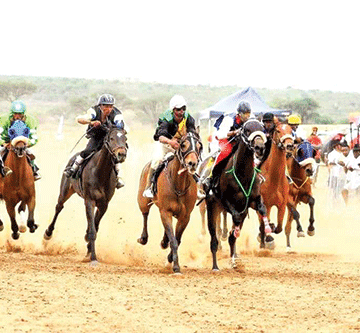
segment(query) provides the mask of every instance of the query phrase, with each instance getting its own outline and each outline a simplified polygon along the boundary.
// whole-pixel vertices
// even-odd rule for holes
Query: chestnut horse
[[[287,158],[287,163],[289,174],[293,182],[290,186],[289,191],[290,200],[288,204],[288,217],[285,229],[285,233],[287,241],[287,251],[291,251],[290,238],[292,220],[295,219],[297,226],[297,237],[305,237],[300,221],[300,216],[296,209],[297,205],[302,202],[309,205],[310,209],[310,213],[309,224],[307,232],[309,236],[313,236],[315,234],[314,221],[315,223],[314,214],[315,199],[312,195],[312,182],[310,177],[313,175],[313,164],[316,162],[314,158],[316,153],[309,141],[303,141],[297,148],[295,158],[291,156],[292,157]]]
[[[260,179],[258,175],[258,170],[254,166],[254,153],[260,160],[264,154],[266,138],[264,134],[264,128],[260,122],[254,119],[250,119],[244,123],[238,134],[235,138],[238,142],[234,147],[232,156],[223,163],[227,165],[221,172],[218,184],[213,188],[213,194],[208,194],[206,198],[208,225],[209,232],[211,237],[210,245],[213,261],[212,269],[217,271],[218,269],[216,253],[218,249],[217,224],[219,220],[221,212],[225,209],[232,216],[233,224],[228,240],[230,248],[230,255],[232,263],[232,267],[236,268],[235,247],[236,239],[240,236],[240,232],[249,207],[256,210],[265,219],[261,221],[260,229],[261,237],[261,247],[265,247],[265,234],[272,232],[266,217],[266,209],[263,203],[260,193]]]
[[[24,225],[19,227],[16,220],[16,214],[15,207],[19,202],[18,212],[21,213],[25,211],[26,207],[28,208],[27,226],[32,234],[38,227],[34,220],[34,213],[36,200],[35,197],[35,188],[33,172],[28,160],[26,153],[26,150],[28,146],[28,137],[29,130],[22,121],[17,121],[12,125],[16,125],[17,131],[24,130],[22,131],[28,135],[20,135],[12,139],[8,148],[9,151],[5,160],[4,165],[11,169],[13,172],[6,177],[1,179],[0,184],[0,198],[4,200],[6,204],[6,208],[11,221],[12,238],[16,240],[20,236],[19,232],[25,232],[26,228]],[[0,220],[0,229],[3,230],[3,224]],[[10,134],[12,130],[13,126],[8,129]]]
[[[289,198],[289,181],[287,180],[285,171],[286,167],[286,155],[294,150],[294,140],[292,136],[292,130],[289,125],[280,123],[275,117],[275,128],[273,133],[272,144],[269,156],[262,165],[261,168],[262,175],[264,176],[265,180],[261,187],[261,194],[267,210],[267,216],[270,221],[271,207],[276,206],[277,208],[277,224],[276,229],[273,223],[270,223],[271,227],[276,234],[281,232],[284,217]]]
[[[165,230],[163,238],[161,242],[161,248],[166,249],[170,243],[170,252],[167,258],[169,263],[173,263],[173,273],[180,273],[178,253],[178,248],[181,242],[182,235],[190,220],[190,215],[193,210],[197,197],[197,186],[194,177],[202,149],[202,144],[199,136],[195,133],[190,132],[181,138],[179,148],[175,153],[175,157],[166,164],[157,181],[157,192],[152,199],[143,197],[143,193],[145,189],[147,176],[149,171],[150,163],[146,164],[141,174],[138,195],[138,204],[143,216],[143,230],[141,236],[137,241],[144,246],[148,240],[147,222],[150,209],[153,203],[159,208],[161,219]],[[172,219],[173,215],[177,220],[174,234]]]
[[[68,178],[64,173],[61,180],[60,192],[53,219],[51,223],[46,230],[44,236],[44,240],[49,240],[52,236],[56,221],[59,214],[62,210],[66,201],[75,193],[84,199],[87,221],[87,229],[85,239],[88,243],[87,248],[87,254],[84,261],[91,261],[92,264],[96,264],[97,260],[95,252],[95,242],[97,233],[99,229],[99,224],[101,219],[107,210],[110,201],[114,194],[117,181],[114,164],[125,161],[127,154],[126,131],[110,125],[110,127],[103,125],[103,129],[107,131],[102,148],[93,155],[86,165],[83,161],[83,169],[81,177],[77,179],[72,177]],[[78,153],[70,159],[67,167],[69,167],[75,159]]]

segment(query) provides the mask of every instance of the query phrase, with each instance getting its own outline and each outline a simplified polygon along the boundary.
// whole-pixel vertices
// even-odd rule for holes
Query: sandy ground
[[[253,211],[246,221],[237,248],[241,259],[238,270],[230,269],[228,245],[223,243],[223,251],[218,255],[220,272],[211,272],[211,257],[208,236],[199,241],[201,227],[199,209],[195,209],[179,250],[182,275],[173,275],[171,269],[164,265],[168,250],[162,250],[159,246],[163,231],[157,208],[153,206],[149,221],[149,243],[144,247],[135,242],[142,230],[142,217],[137,207],[136,196],[141,168],[151,156],[151,130],[142,128],[129,134],[130,151],[124,166],[125,188],[117,190],[101,223],[96,244],[99,266],[93,267],[81,262],[87,250],[84,238],[86,225],[83,201],[75,194],[67,203],[59,218],[52,240],[44,244],[42,236],[53,215],[59,189],[61,172],[69,157],[70,150],[83,133],[84,127],[67,128],[63,141],[55,139],[56,127],[40,129],[40,143],[36,146],[37,160],[43,177],[36,185],[37,194],[36,221],[40,227],[34,234],[24,233],[18,241],[11,240],[9,219],[3,203],[0,207],[0,213],[6,228],[0,235],[0,332],[242,332],[302,332],[306,331],[327,332],[347,332],[360,330],[360,258],[359,245],[360,234],[357,198],[352,198],[347,208],[341,200],[331,200],[326,187],[327,171],[323,166],[315,189],[316,207],[315,237],[297,238],[294,230],[292,236],[293,253],[287,253],[284,233],[275,236],[276,246],[275,251],[259,251],[256,239],[258,224]],[[308,207],[301,205],[299,209],[305,231],[308,224]],[[80,150],[87,140],[83,140],[75,150]]]

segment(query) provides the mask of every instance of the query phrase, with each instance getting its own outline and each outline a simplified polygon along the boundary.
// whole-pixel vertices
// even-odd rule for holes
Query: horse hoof
[[[34,233],[35,231],[38,227],[38,225],[34,224],[33,226],[29,227],[30,233]]]
[[[217,266],[216,268],[212,268],[212,272],[216,273],[221,271],[219,269]]]
[[[44,233],[43,238],[46,240],[50,240],[52,236],[52,232],[49,236],[48,233],[47,229]]]
[[[167,249],[169,245],[169,243],[164,243],[166,242],[161,241],[160,245],[162,249]]]
[[[308,230],[307,233],[309,236],[314,236],[315,234],[315,230]]]
[[[147,244],[147,239],[143,238],[138,238],[137,241],[138,243],[143,245]]]
[[[272,236],[266,236],[265,239],[265,249],[267,249],[271,250],[275,249],[275,241]]]
[[[305,237],[305,233],[303,231],[299,231],[297,234],[297,236],[298,238],[303,237]]]
[[[19,239],[20,235],[18,232],[16,233],[12,233],[12,238],[15,240]]]
[[[294,253],[294,252],[290,246],[287,246],[286,251],[288,253]]]
[[[20,225],[19,228],[19,232],[21,233],[25,233],[27,229],[25,225]]]
[[[99,263],[98,262],[97,260],[91,260],[89,264],[90,267],[97,267]]]

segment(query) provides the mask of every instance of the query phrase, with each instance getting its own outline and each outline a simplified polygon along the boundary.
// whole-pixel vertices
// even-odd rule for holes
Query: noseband
[[[113,150],[110,145],[109,138],[111,131],[116,130],[118,129],[112,129],[114,130],[109,129],[109,131],[106,136],[104,140],[104,145],[105,147],[108,151],[112,158],[113,162],[115,162],[115,164],[121,162],[118,159],[118,158],[114,152],[112,151],[115,149],[120,147],[122,146],[117,145]],[[126,143],[124,149],[127,150]],[[124,135],[123,133],[119,132],[117,132],[122,134],[120,135]]]
[[[264,142],[264,144],[267,140],[266,136],[263,131],[256,129],[249,134],[247,136],[245,133],[246,130],[250,130],[251,129],[247,129],[246,126],[248,124],[254,123],[256,125],[258,124],[262,126],[257,120],[250,120],[250,123],[246,122],[243,126],[239,134],[243,141],[250,150],[255,151],[254,142],[255,138],[258,137],[262,138]]]
[[[184,167],[186,167],[186,163],[185,160],[187,156],[191,153],[195,153],[198,160],[201,160],[200,151],[201,153],[201,149],[200,147],[199,152],[196,147],[196,144],[199,143],[201,144],[199,138],[196,137],[193,133],[189,132],[188,134],[181,139],[179,149],[177,149],[175,153],[180,162],[180,164]],[[182,144],[187,140],[190,144],[188,148],[184,153],[181,149]]]

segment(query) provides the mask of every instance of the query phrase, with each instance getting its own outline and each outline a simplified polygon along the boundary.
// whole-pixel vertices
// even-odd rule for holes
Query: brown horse
[[[213,194],[210,191],[206,198],[208,225],[209,231],[211,238],[210,245],[213,261],[212,270],[219,271],[216,254],[218,249],[218,244],[217,227],[220,215],[224,209],[232,215],[233,225],[228,238],[232,267],[236,268],[236,258],[235,247],[236,239],[240,236],[240,232],[248,212],[249,207],[258,211],[260,215],[264,217],[260,224],[261,244],[261,248],[265,247],[265,237],[271,230],[267,223],[266,212],[260,193],[260,179],[254,166],[254,153],[258,159],[262,158],[265,151],[265,141],[264,128],[260,122],[254,119],[250,119],[244,123],[238,134],[235,138],[238,142],[234,147],[233,155],[229,159],[219,162],[227,165],[222,171],[221,164],[215,166],[220,174],[218,181],[214,179]]]
[[[280,233],[282,230],[282,226],[285,213],[289,198],[289,183],[286,177],[285,171],[286,167],[286,154],[293,151],[294,147],[294,140],[292,136],[292,130],[289,125],[280,123],[275,117],[275,127],[272,140],[272,144],[269,156],[268,157],[261,167],[262,174],[265,178],[265,182],[261,185],[261,194],[267,210],[267,216],[270,221],[271,207],[276,206],[278,211],[277,214],[277,224],[276,229],[273,223],[270,223],[271,227],[276,234]]]
[[[83,164],[83,171],[81,177],[77,179],[67,177],[63,174],[60,187],[60,192],[53,219],[51,223],[46,230],[44,236],[44,240],[49,240],[52,236],[56,221],[59,214],[62,210],[66,201],[75,193],[84,199],[88,226],[86,232],[85,239],[88,243],[87,247],[88,251],[84,261],[89,261],[93,264],[97,263],[95,251],[95,242],[97,233],[99,229],[99,224],[101,219],[107,210],[110,201],[114,194],[117,181],[114,166],[114,164],[124,162],[127,154],[126,131],[113,126],[109,127],[103,125],[107,133],[104,139],[104,143],[101,149],[94,154],[87,164]],[[72,164],[77,155],[72,157],[67,166],[68,167]]]
[[[310,177],[313,175],[313,163],[315,163],[314,157],[316,153],[309,142],[305,141],[298,146],[295,157],[292,156],[287,159],[287,163],[289,174],[293,182],[290,186],[289,191],[289,195],[290,199],[288,203],[288,217],[285,229],[285,233],[287,241],[287,251],[291,251],[290,238],[292,220],[295,219],[297,226],[297,237],[305,237],[300,221],[300,216],[296,209],[297,205],[302,202],[309,205],[310,209],[310,213],[309,224],[307,232],[309,236],[313,236],[315,234],[314,221],[315,223],[314,214],[315,199],[312,195],[312,182]]]
[[[22,136],[13,139],[8,148],[9,152],[4,163],[4,165],[10,168],[13,172],[9,175],[0,181],[0,198],[5,200],[6,208],[11,221],[12,237],[14,239],[18,239],[20,235],[19,232],[26,232],[26,226],[17,226],[15,207],[19,202],[18,212],[21,213],[25,211],[26,207],[28,208],[27,226],[30,232],[34,233],[38,226],[35,223],[34,218],[35,202],[36,204],[35,193],[35,188],[33,172],[26,155],[26,151],[28,140],[26,137]],[[3,224],[0,220],[0,228],[2,231]]]
[[[180,273],[180,269],[178,255],[178,248],[181,242],[182,235],[189,222],[191,213],[194,207],[197,197],[197,186],[193,176],[194,176],[200,157],[202,146],[200,139],[198,135],[191,132],[181,138],[179,148],[176,152],[174,158],[165,165],[164,169],[160,174],[157,181],[157,192],[152,199],[146,198],[142,195],[145,189],[147,176],[149,171],[150,163],[146,164],[141,174],[138,195],[138,204],[143,216],[143,230],[141,236],[137,241],[144,246],[148,240],[147,222],[150,209],[153,203],[159,208],[161,219],[165,230],[163,238],[161,242],[161,248],[166,249],[170,243],[171,250],[167,258],[169,263],[173,263],[173,269],[174,273]],[[172,220],[173,215],[177,220],[176,227],[174,232]]]

